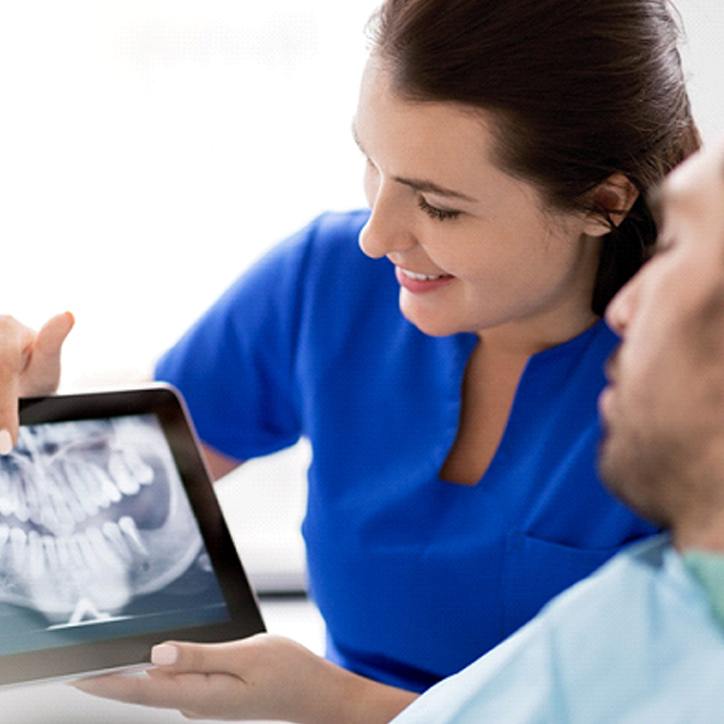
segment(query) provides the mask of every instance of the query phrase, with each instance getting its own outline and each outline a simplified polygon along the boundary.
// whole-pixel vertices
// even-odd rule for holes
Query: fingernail
[[[13,447],[11,435],[8,431],[4,429],[0,429],[0,455],[6,456],[12,451]]]
[[[175,663],[178,658],[178,650],[176,647],[166,644],[161,644],[153,647],[151,653],[151,662],[156,665],[170,665]]]

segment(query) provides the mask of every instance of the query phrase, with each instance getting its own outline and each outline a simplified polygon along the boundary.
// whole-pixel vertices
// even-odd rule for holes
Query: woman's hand
[[[261,634],[246,639],[220,644],[204,644],[169,642],[153,647],[152,662],[158,666],[141,676],[113,675],[75,681],[73,686],[92,695],[148,706],[177,709],[188,718],[243,719],[281,719],[286,721],[342,724],[357,722],[368,724],[389,721],[415,698],[414,694],[374,682],[341,669],[289,639],[267,634]]]
[[[10,316],[0,316],[0,454],[7,454],[17,441],[18,429],[18,397],[35,396],[53,393],[58,387],[60,376],[60,352],[62,344],[74,324],[74,317],[68,311],[52,318],[36,333]]]

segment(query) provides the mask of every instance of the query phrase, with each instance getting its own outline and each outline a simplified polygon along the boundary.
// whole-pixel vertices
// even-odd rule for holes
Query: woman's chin
[[[457,333],[461,331],[451,324],[450,319],[446,319],[441,315],[420,314],[419,311],[408,309],[404,306],[400,308],[403,316],[421,332],[429,336],[438,337],[448,336]]]

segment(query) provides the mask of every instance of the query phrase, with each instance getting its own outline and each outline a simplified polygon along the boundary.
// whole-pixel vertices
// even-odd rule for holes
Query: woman
[[[312,444],[308,510],[304,525],[312,593],[327,623],[329,659],[356,673],[410,691],[421,691],[471,662],[529,620],[551,597],[592,571],[626,543],[651,533],[650,526],[608,496],[597,477],[594,461],[598,427],[595,401],[604,383],[602,366],[617,341],[600,318],[609,299],[641,265],[656,234],[644,193],[698,146],[676,47],[677,31],[664,0],[540,0],[510,4],[501,0],[386,0],[372,26],[372,52],[363,78],[353,133],[367,160],[365,187],[372,212],[324,215],[271,252],[233,286],[159,363],[156,375],[177,385],[185,395],[213,468],[220,475],[244,459],[288,446],[304,433]],[[36,362],[31,340],[5,345],[4,354],[31,375],[55,369],[53,353],[70,323],[61,316],[34,341],[45,356]],[[288,653],[290,645],[264,636],[243,645]],[[40,390],[8,374],[24,394]]]

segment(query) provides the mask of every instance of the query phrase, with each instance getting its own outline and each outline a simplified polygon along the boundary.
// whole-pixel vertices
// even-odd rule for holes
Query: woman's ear
[[[617,227],[624,219],[639,196],[639,192],[629,179],[623,173],[614,173],[591,192],[590,197],[593,209],[588,216],[583,232],[590,236],[599,237],[608,234],[611,230],[606,217]]]

